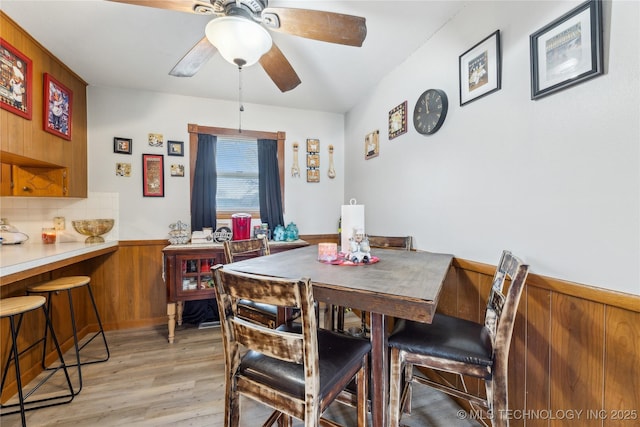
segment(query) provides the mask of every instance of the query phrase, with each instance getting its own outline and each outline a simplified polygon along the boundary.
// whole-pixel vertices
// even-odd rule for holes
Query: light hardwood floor
[[[27,422],[29,426],[71,426],[75,427],[94,426],[222,426],[224,409],[223,351],[219,327],[200,329],[189,324],[176,328],[175,344],[167,344],[167,326],[106,332],[112,356],[108,362],[83,366],[84,387],[80,394],[69,404],[27,412]],[[435,426],[450,427],[479,425],[458,417],[459,407],[443,394],[418,386],[414,395],[412,414],[403,416],[402,424],[412,427],[424,427]],[[244,427],[259,427],[271,411],[263,406],[243,397],[240,425]],[[334,402],[327,417],[335,420],[346,426],[355,426],[355,410]],[[4,416],[0,420],[1,427],[20,426],[20,418],[17,414]],[[93,351],[98,358],[100,348],[95,340],[86,349],[85,357],[90,357]],[[67,352],[66,359],[71,360],[72,354]],[[73,380],[78,379],[73,369]],[[297,421],[295,427],[302,426]]]

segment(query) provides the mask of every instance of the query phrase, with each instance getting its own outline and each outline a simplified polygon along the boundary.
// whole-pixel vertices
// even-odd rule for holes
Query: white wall
[[[119,192],[120,219],[119,238],[123,240],[152,239],[166,239],[170,224],[180,220],[190,224],[189,161],[189,139],[187,124],[232,128],[238,128],[238,103],[200,98],[92,86],[88,88],[88,163],[90,192]],[[321,112],[286,109],[245,103],[242,124],[243,129],[266,131],[286,131],[285,158],[285,223],[296,222],[301,234],[335,233],[343,197],[344,119],[342,115]],[[165,197],[142,197],[142,153],[164,154],[164,167]],[[321,179],[319,183],[306,183],[306,138],[318,138],[321,145]],[[113,153],[113,137],[133,138],[132,155]],[[301,178],[291,178],[292,143],[300,142],[299,164],[301,169]],[[185,157],[167,156],[167,140],[184,141]],[[334,160],[338,175],[334,180],[326,177],[329,165],[328,144],[334,144]],[[149,146],[147,141],[148,133],[163,133],[165,142],[162,148]],[[131,163],[132,172],[130,177],[115,176],[117,162]],[[184,164],[186,177],[171,177],[169,172],[170,164]]]
[[[496,265],[501,249],[510,249],[530,263],[534,273],[640,295],[640,82],[640,2],[616,1],[604,3],[605,75],[536,101],[530,100],[529,35],[576,6],[578,2],[472,2],[382,82],[346,116],[345,201],[354,196],[365,205],[367,233],[414,235],[417,248],[452,253],[459,257]],[[499,28],[502,34],[503,73],[502,90],[464,106],[459,107],[458,56]],[[428,137],[419,135],[412,126],[411,115],[418,96],[429,87],[446,90],[450,104],[447,119],[438,133]],[[410,120],[408,133],[389,141],[387,135],[387,111],[408,99]],[[363,160],[364,135],[380,128],[380,155],[370,160]]]

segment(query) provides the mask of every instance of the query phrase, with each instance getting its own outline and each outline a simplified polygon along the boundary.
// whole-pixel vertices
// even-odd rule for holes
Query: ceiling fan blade
[[[297,74],[289,62],[279,48],[273,42],[271,49],[261,57],[259,61],[261,65],[266,72],[276,85],[283,93],[293,89],[299,85],[301,81]]]
[[[123,3],[127,4],[144,6],[190,13],[196,13],[194,10],[194,6],[201,4],[208,8],[212,8],[210,2],[205,2],[189,0],[107,0],[109,1]]]
[[[367,30],[365,18],[330,12],[305,9],[285,8],[269,8],[265,9],[262,15],[265,20],[265,25],[272,30],[321,41],[360,47],[366,37]],[[270,14],[276,15],[279,22],[279,27],[272,27],[269,22]]]
[[[196,74],[205,63],[217,52],[217,48],[211,44],[207,38],[203,37],[200,41],[195,44],[180,60],[169,73],[170,75],[178,77],[190,77]]]

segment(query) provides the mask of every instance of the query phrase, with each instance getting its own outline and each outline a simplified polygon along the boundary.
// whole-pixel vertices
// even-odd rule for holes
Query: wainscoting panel
[[[509,363],[509,414],[512,426],[640,426],[640,297],[530,274],[520,303],[513,337]],[[437,310],[480,322],[495,267],[455,258],[453,270],[444,287]]]

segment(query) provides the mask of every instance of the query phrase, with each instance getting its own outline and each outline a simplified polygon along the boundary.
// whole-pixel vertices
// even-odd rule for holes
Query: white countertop
[[[102,243],[85,244],[84,242],[74,242],[50,244],[44,244],[34,243],[11,245],[0,245],[0,278],[16,273],[55,262],[86,254],[103,249],[113,247],[118,245],[118,241],[109,241]]]

